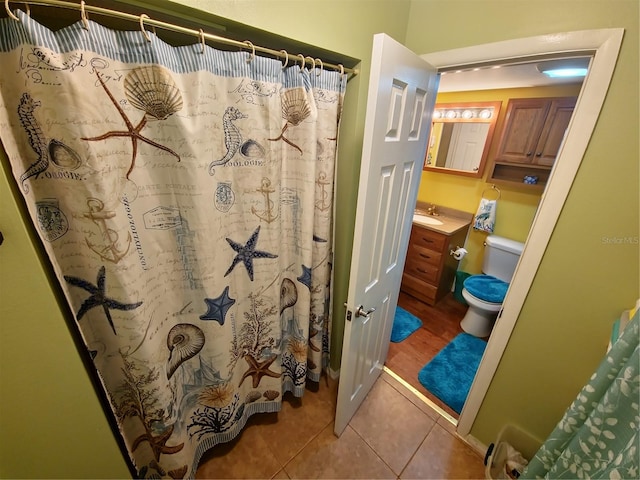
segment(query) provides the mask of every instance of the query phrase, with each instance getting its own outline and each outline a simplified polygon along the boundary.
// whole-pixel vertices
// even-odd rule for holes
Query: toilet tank
[[[485,241],[485,248],[483,262],[483,273],[493,276],[506,282],[510,282],[523,249],[524,244],[510,239],[493,235],[489,235]]]

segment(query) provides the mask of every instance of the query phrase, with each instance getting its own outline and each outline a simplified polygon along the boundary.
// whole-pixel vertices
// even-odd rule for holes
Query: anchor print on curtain
[[[278,411],[285,391],[302,396],[306,380],[318,381],[328,359],[333,186],[338,124],[347,79],[335,71],[284,66],[277,60],[194,45],[173,48],[149,32],[149,42],[140,31],[111,31],[94,22],[78,23],[54,33],[17,9],[18,20],[0,19],[0,64],[13,66],[0,73],[0,135],[16,181],[72,311],[77,326],[102,383],[135,469],[140,477],[193,478],[201,455],[214,445],[234,439],[252,414]]]

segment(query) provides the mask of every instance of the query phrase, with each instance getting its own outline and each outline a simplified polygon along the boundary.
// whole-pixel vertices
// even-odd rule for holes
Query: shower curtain
[[[541,447],[520,478],[542,478],[557,479],[562,478],[631,479],[640,478],[639,464],[640,446],[639,430],[640,376],[640,313],[636,312],[618,340],[613,345],[596,371],[574,401],[549,437]]]
[[[320,68],[304,69],[245,52],[220,51],[200,43],[174,48],[147,31],[113,31],[93,22],[80,22],[54,33],[18,10],[18,19],[0,19],[0,136],[17,182],[105,391],[131,459],[140,477],[193,477],[203,451],[235,437],[252,414],[279,411],[284,391],[301,397],[307,379],[318,381],[329,354],[333,189],[338,126],[346,84],[346,76]]]

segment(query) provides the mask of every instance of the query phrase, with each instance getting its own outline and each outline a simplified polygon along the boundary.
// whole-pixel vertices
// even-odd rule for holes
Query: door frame
[[[494,328],[457,424],[457,433],[463,437],[469,434],[505,350],[567,197],[594,129],[614,71],[624,32],[623,27],[558,33],[492,43],[420,55],[429,63],[441,71],[465,65],[500,63],[511,59],[563,54],[577,52],[589,53],[593,55],[588,74],[585,78],[571,121],[527,238],[525,246],[503,305],[500,320]]]

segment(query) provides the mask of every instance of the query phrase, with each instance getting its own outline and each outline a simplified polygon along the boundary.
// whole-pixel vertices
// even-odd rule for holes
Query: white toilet
[[[486,237],[482,270],[483,274],[470,276],[463,283],[462,295],[469,305],[467,312],[461,323],[462,329],[469,334],[479,337],[485,337],[490,335],[497,315],[500,310],[510,282],[523,249],[524,243],[493,235]]]

